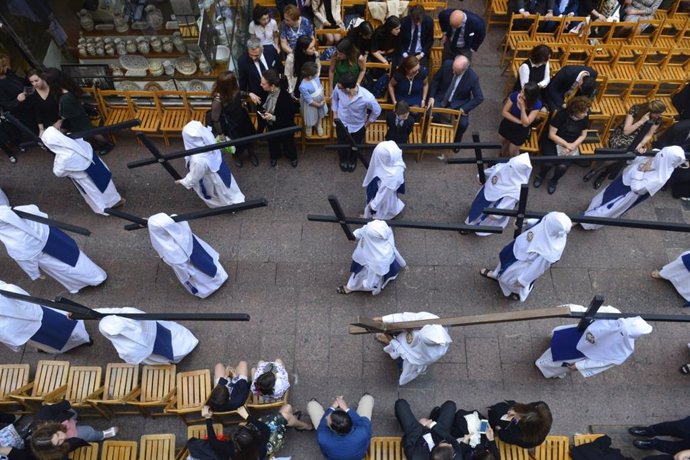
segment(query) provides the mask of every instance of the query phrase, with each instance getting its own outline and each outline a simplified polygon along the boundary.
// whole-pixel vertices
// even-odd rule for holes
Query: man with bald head
[[[442,40],[444,45],[443,60],[451,59],[460,54],[464,55],[470,59],[473,53],[477,51],[485,38],[486,32],[486,26],[482,17],[468,10],[456,9],[444,9],[438,15],[439,24],[443,33]]]
[[[460,120],[456,134],[455,142],[461,142],[462,137],[469,124],[469,112],[482,103],[484,99],[477,74],[470,67],[470,60],[465,55],[459,55],[452,60],[446,60],[433,78],[430,87],[428,105],[432,107],[450,108],[461,112]]]

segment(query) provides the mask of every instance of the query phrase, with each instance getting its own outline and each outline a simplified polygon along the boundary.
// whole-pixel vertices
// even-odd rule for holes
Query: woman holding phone
[[[18,76],[10,67],[10,61],[8,56],[0,53],[0,110],[4,112],[8,112],[16,118],[25,126],[33,132],[37,132],[36,124],[27,104],[25,102],[27,98],[33,91],[33,89],[27,80]],[[4,151],[11,163],[17,163],[12,147],[18,147],[22,140],[22,132],[15,126],[6,120],[0,123],[0,149]]]
[[[453,424],[451,428],[451,434],[455,439],[461,440],[460,444],[463,455],[463,458],[478,460],[500,460],[500,455],[495,440],[494,432],[485,416],[475,410],[468,410],[460,409],[456,412]]]

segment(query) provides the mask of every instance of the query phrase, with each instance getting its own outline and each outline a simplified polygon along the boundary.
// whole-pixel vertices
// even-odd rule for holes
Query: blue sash
[[[403,182],[399,187],[396,192],[400,194],[405,194],[405,183]]]
[[[686,255],[681,256],[681,259],[687,270],[690,271],[690,253],[684,254]]]
[[[555,361],[560,361],[583,358],[585,355],[576,348],[577,344],[584,333],[584,331],[579,331],[575,325],[571,327],[562,329],[554,332],[551,342],[551,349],[552,359]]]
[[[227,186],[225,187],[230,187],[232,184],[232,177],[230,169],[225,161],[225,157],[221,154],[222,161],[217,173],[223,182]]]
[[[80,253],[79,247],[73,239],[57,228],[49,226],[49,235],[45,245],[41,251],[59,260],[64,263],[74,267],[76,266]]]
[[[472,222],[479,218],[482,214],[483,209],[487,207],[496,207],[496,205],[491,206],[494,202],[489,201],[485,198],[484,191],[484,185],[476,196],[472,204],[470,209],[468,218],[470,222]],[[499,199],[496,204],[501,200]]]
[[[366,191],[366,197],[367,203],[374,199],[379,189],[380,180],[377,175],[367,186]],[[399,187],[396,192],[400,194],[405,194],[405,183],[403,182]]]
[[[112,178],[112,173],[107,168],[98,155],[94,153],[92,159],[93,161],[85,171],[100,191],[104,193]]]
[[[623,181],[622,176],[618,176],[605,190],[602,199],[602,203],[610,210],[614,203],[607,204],[619,196],[623,196],[630,192],[631,190],[630,186],[624,185]],[[630,209],[645,200],[650,197],[649,192],[645,194],[638,197],[638,199],[627,209]]]
[[[162,356],[172,361],[174,360],[173,348],[171,331],[157,322],[156,325],[156,336],[152,353]]]
[[[217,267],[212,257],[201,245],[193,235],[193,245],[192,252],[190,256],[190,261],[193,266],[211,278],[215,277],[217,271]]]
[[[351,273],[356,274],[360,272],[364,267],[353,260],[351,264],[350,271]]]
[[[504,247],[499,254],[499,258],[501,265],[500,272],[495,276],[500,277],[507,268],[517,261],[517,260],[514,254],[514,248],[515,240]]]
[[[70,319],[66,316],[48,308],[41,306],[43,312],[43,316],[39,330],[29,339],[52,348],[59,351],[65,346],[78,322]]]
[[[389,271],[389,272],[384,275],[383,278],[384,282],[391,278],[397,276],[401,268],[399,264],[395,258],[393,262],[390,266]]]

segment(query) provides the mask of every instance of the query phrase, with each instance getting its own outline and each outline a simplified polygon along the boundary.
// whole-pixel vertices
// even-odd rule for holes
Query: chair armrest
[[[141,394],[141,388],[140,386],[136,386],[126,395],[121,399],[125,402],[130,402],[136,398]]]
[[[64,385],[46,394],[42,398],[44,402],[54,402],[60,400],[58,399],[63,399],[67,389],[67,385]]]
[[[103,385],[92,393],[88,395],[84,399],[88,402],[90,402],[90,400],[97,400],[102,399],[102,395],[103,395],[105,390],[105,386]],[[99,398],[99,395],[101,395],[101,398]]]
[[[18,397],[25,396],[29,396],[28,391],[33,388],[34,384],[34,382],[30,382],[22,386],[7,394],[6,396],[11,398],[12,396]]]

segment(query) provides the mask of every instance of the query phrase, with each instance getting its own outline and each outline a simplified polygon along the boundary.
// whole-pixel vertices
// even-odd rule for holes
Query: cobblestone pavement
[[[636,353],[625,364],[587,380],[573,374],[562,380],[544,380],[533,363],[547,346],[550,329],[564,321],[550,320],[451,329],[453,344],[446,356],[425,375],[402,388],[397,386],[397,368],[371,336],[348,336],[347,325],[359,315],[373,316],[402,311],[429,311],[444,316],[500,312],[546,307],[566,303],[587,304],[596,293],[605,296],[606,302],[624,311],[683,314],[682,301],[669,284],[651,279],[648,274],[690,247],[690,234],[610,228],[594,232],[572,231],[563,258],[538,283],[524,304],[507,301],[494,283],[477,275],[480,267],[495,265],[499,249],[510,240],[510,234],[481,238],[440,231],[395,230],[397,246],[411,267],[377,297],[364,294],[338,295],[335,288],[346,281],[352,247],[337,225],[306,221],[307,213],[330,214],[327,195],[336,193],[348,215],[359,215],[363,210],[362,166],[352,174],[340,173],[335,154],[320,147],[309,147],[294,170],[285,159],[271,169],[265,147],[260,147],[260,166],[233,170],[247,199],[266,197],[269,207],[190,223],[193,230],[219,251],[230,278],[220,291],[203,302],[185,293],[168,267],[157,258],[144,231],[124,232],[122,220],[94,215],[67,180],[52,176],[50,155],[37,149],[20,156],[16,166],[1,158],[0,183],[14,205],[34,203],[53,218],[84,226],[93,232],[90,237],[75,237],[85,252],[109,273],[105,284],[71,296],[51,279],[33,282],[0,250],[0,279],[20,285],[34,295],[51,298],[61,294],[92,307],[135,306],[150,312],[248,312],[251,323],[185,322],[201,341],[197,349],[178,366],[179,371],[213,366],[214,362],[283,358],[292,377],[291,403],[300,410],[312,396],[327,404],[338,393],[354,404],[364,391],[376,396],[373,422],[375,435],[400,434],[393,413],[394,400],[407,397],[418,416],[449,398],[461,407],[481,409],[504,398],[526,401],[545,400],[554,413],[553,435],[586,432],[590,425],[629,425],[685,417],[689,380],[675,370],[689,359],[687,325],[656,322],[653,333],[638,340]],[[474,167],[445,164],[429,154],[418,164],[407,154],[406,221],[462,222],[478,186]],[[115,150],[105,158],[120,191],[128,200],[124,210],[144,217],[159,212],[187,212],[206,208],[194,193],[176,185],[158,165],[128,171],[125,162],[148,156],[131,136],[121,136]],[[487,101],[471,114],[470,130],[479,131],[483,141],[496,140],[504,82],[498,67],[499,30],[493,30],[474,61]],[[595,192],[580,180],[585,169],[573,166],[554,195],[530,189],[530,210],[577,212],[585,209]],[[690,223],[690,211],[664,191],[629,213],[630,218]],[[118,420],[122,439],[137,439],[143,433],[175,432],[180,446],[185,436],[184,424],[174,417],[151,419],[133,417]],[[119,361],[111,345],[98,334],[95,322],[87,325],[96,343],[63,355],[74,364],[104,364]],[[282,454],[301,460],[321,458],[313,434],[291,432]],[[28,349],[17,354],[1,348],[1,363],[36,362],[49,356]],[[611,428],[620,447],[629,440],[620,428]],[[481,13],[478,0],[472,0],[461,6]],[[165,152],[182,148],[178,139],[169,147],[160,146]],[[109,421],[93,420],[95,427],[106,427]]]

